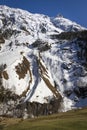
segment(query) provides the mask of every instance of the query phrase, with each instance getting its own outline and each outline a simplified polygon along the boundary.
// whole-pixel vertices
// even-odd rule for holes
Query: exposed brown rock
[[[4,79],[8,80],[9,78],[7,71],[3,71],[2,75],[3,74]]]
[[[28,60],[27,61],[26,57],[23,56],[23,60],[22,63],[20,63],[15,67],[16,71],[17,75],[18,73],[19,79],[23,79],[29,70],[30,76],[31,74],[30,70],[29,67],[30,69],[30,64]]]

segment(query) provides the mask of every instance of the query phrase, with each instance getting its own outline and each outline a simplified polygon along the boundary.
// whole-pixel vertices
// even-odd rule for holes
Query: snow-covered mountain
[[[66,111],[78,107],[87,106],[87,80],[86,82],[87,76],[87,64],[86,66],[87,58],[86,54],[87,50],[87,44],[86,40],[87,40],[86,36],[87,36],[86,28],[82,27],[74,22],[71,21],[60,16],[53,18],[40,14],[33,14],[23,10],[10,8],[6,6],[0,6],[0,89],[1,101],[7,101],[1,105],[0,110],[6,105],[5,109],[4,114],[10,113],[8,104],[15,106],[13,102],[16,101],[16,106],[22,102],[37,102],[42,104],[46,103],[50,103],[53,99],[59,101],[55,103],[60,105],[60,111]],[[10,96],[7,96],[8,92]],[[2,110],[0,115],[3,113]],[[13,97],[16,97],[15,100]]]
[[[58,15],[58,16],[52,19],[53,24],[58,28],[60,28],[64,31],[68,32],[69,31],[79,31],[83,29],[84,31],[85,28],[74,22],[70,20],[65,18],[61,15]]]

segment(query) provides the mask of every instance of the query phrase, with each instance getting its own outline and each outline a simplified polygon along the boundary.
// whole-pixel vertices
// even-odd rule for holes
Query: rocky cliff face
[[[39,14],[32,14],[26,11],[18,9],[12,9],[8,7],[4,6],[0,6],[0,98],[0,115],[16,117],[29,117],[41,115],[54,113],[60,111],[66,111],[74,108],[86,106],[87,104],[87,80],[86,82],[87,76],[87,32],[85,28],[69,20],[62,17],[50,18],[47,16]]]

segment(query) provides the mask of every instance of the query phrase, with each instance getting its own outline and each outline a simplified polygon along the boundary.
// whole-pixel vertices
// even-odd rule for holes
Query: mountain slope
[[[4,114],[8,114],[15,115],[13,111],[14,108],[15,113],[18,113],[21,108],[22,103],[24,103],[22,113],[25,112],[25,108],[27,109],[27,113],[35,113],[29,111],[28,107],[40,111],[42,108],[45,114],[48,109],[50,112],[66,111],[75,107],[81,107],[87,105],[87,98],[86,100],[87,93],[87,89],[86,87],[87,83],[85,79],[87,78],[87,71],[86,66],[87,58],[86,51],[87,53],[86,40],[87,32],[85,28],[64,18],[56,18],[52,19],[47,16],[39,14],[32,14],[26,11],[18,9],[12,9],[6,6],[0,6],[0,82],[1,100],[0,115]],[[11,110],[8,110],[10,106]],[[2,111],[5,107],[4,112]],[[53,108],[55,104],[55,109]],[[7,93],[9,93],[7,97]],[[56,20],[56,25],[55,23]],[[32,104],[35,103],[37,104]]]

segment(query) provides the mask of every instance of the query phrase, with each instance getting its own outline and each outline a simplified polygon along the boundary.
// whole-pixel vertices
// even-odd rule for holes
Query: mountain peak
[[[87,98],[86,100],[87,92],[87,72],[86,67],[87,57],[86,52],[87,54],[87,31],[83,31],[86,29],[79,25],[61,16],[55,18],[51,18],[47,16],[40,14],[34,14],[18,9],[12,9],[6,6],[1,6],[0,11],[0,90],[2,93],[1,95],[2,107],[3,103],[7,106],[6,113],[10,113],[9,104],[11,104],[17,112],[20,107],[21,103],[30,102],[36,102],[36,107],[39,102],[41,107],[43,103],[43,112],[48,106],[44,107],[44,103],[47,104],[52,105],[52,109],[54,107],[53,104],[56,104],[57,108],[56,109],[57,112],[60,108],[60,111],[66,111],[71,109],[75,107],[80,107],[87,105]],[[3,93],[6,98],[3,100]],[[83,102],[81,105],[81,101],[84,101],[84,105],[83,106]],[[14,105],[16,101],[16,106]],[[27,111],[28,113],[28,109],[26,107]],[[7,97],[7,93],[9,93],[8,95]],[[25,107],[27,106],[29,105],[25,105]],[[1,112],[3,113],[3,109]],[[84,100],[83,97],[86,99]]]
[[[66,18],[65,18],[61,15],[57,15],[57,17],[56,17],[52,20],[55,26],[62,29],[62,30],[67,32],[70,31],[78,31],[85,30],[87,29],[83,27],[75,22],[72,21]]]

